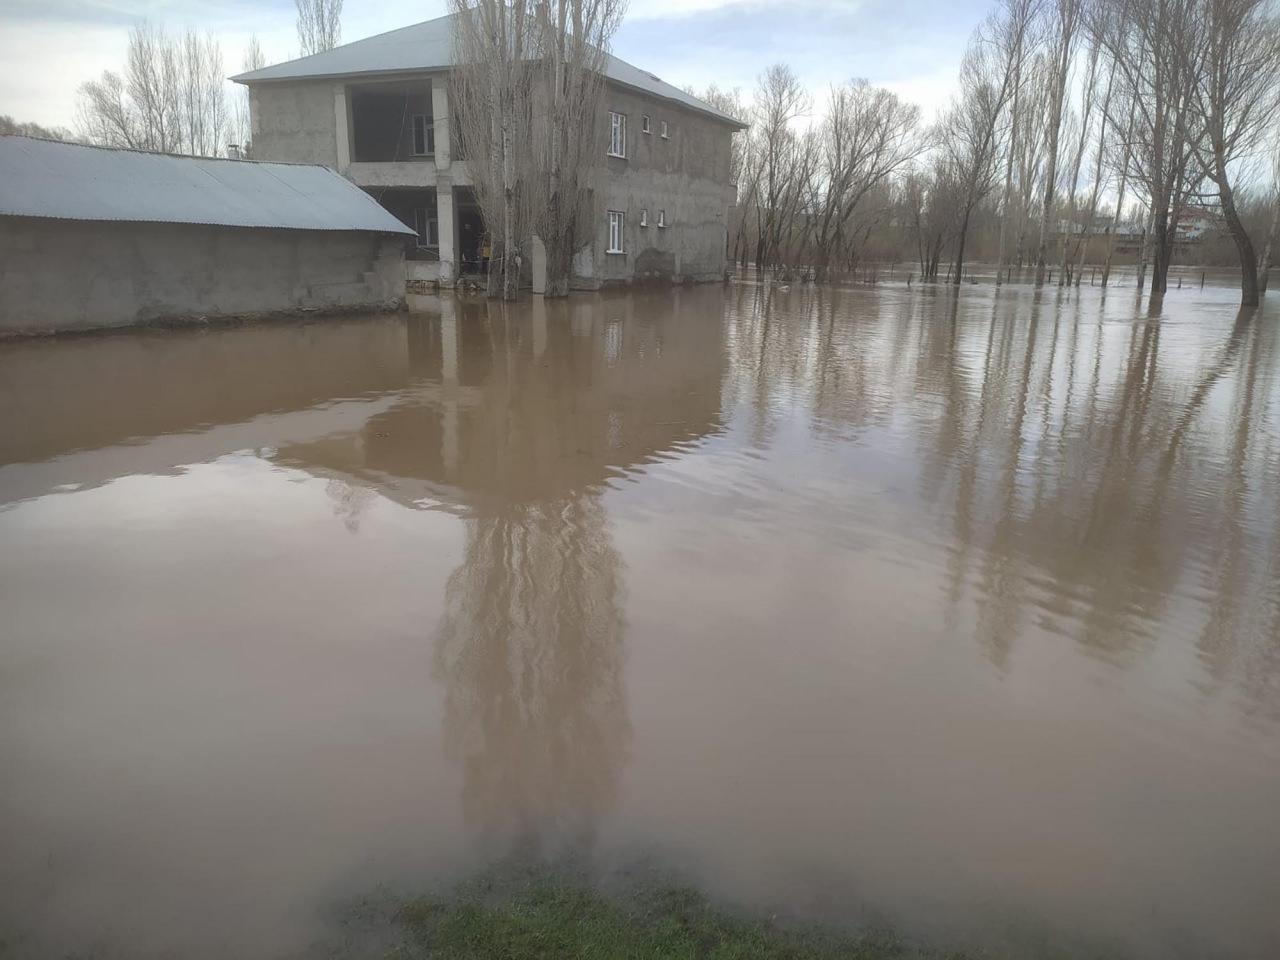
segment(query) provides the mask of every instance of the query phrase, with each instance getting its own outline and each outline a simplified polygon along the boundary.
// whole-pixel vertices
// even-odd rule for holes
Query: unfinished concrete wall
[[[255,83],[250,92],[253,160],[321,164],[339,170],[338,97],[344,97],[342,85],[327,79],[295,82]],[[342,131],[345,148],[347,131]]]
[[[404,297],[403,238],[365,233],[254,229],[197,225],[71,221],[5,217],[0,224],[0,334],[80,330],[159,321],[277,313],[300,309],[336,309],[385,306]]]
[[[653,281],[697,282],[721,279],[724,272],[729,211],[736,193],[729,181],[733,128],[690,109],[611,84],[605,92],[601,123],[607,124],[610,111],[627,116],[627,158],[605,157],[595,242],[590,250],[577,257],[575,286],[589,288],[616,283]],[[625,253],[607,253],[609,209],[626,213]],[[650,132],[644,134],[642,118],[648,115]],[[641,227],[642,211],[647,211],[648,227]],[[666,226],[658,227],[660,213],[665,213]],[[667,123],[667,138],[661,135],[663,120]]]

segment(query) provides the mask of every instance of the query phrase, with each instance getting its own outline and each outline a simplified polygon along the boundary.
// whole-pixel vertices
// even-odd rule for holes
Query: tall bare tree
[[[545,133],[538,144],[536,181],[531,191],[534,225],[546,251],[546,296],[568,295],[574,254],[591,239],[597,219],[593,206],[594,180],[605,154],[606,130],[602,96],[609,43],[625,11],[625,0],[546,0],[538,5],[533,43],[540,61],[543,99],[536,109],[545,111],[545,123],[535,123],[534,133]]]
[[[528,175],[534,164],[534,93],[538,68],[537,34],[528,0],[450,0],[451,11],[456,15],[455,67],[450,76],[451,101],[457,105],[458,126],[474,185],[475,193],[494,251],[490,263],[490,294],[514,301],[519,290],[521,242],[531,234],[536,206]]]
[[[1001,201],[1000,230],[997,248],[996,285],[1002,284],[1008,235],[1013,226],[1015,174],[1021,150],[1026,150],[1019,138],[1024,126],[1022,115],[1027,99],[1027,86],[1028,64],[1033,48],[1031,26],[1037,13],[1040,0],[1005,0],[1009,25],[1024,23],[1026,28],[1011,30],[1009,38],[1011,45],[1009,53],[1013,66],[1013,90],[1005,139],[1005,184]]]
[[[343,0],[295,0],[296,14],[296,26],[302,57],[332,49],[339,44],[341,37],[341,19]]]
[[[1154,306],[1163,299],[1176,236],[1177,217],[1198,179],[1193,168],[1196,130],[1193,106],[1202,58],[1192,13],[1196,0],[1112,0],[1094,7],[1089,26],[1116,70],[1116,93],[1110,106],[1112,124],[1123,124],[1132,112],[1133,121],[1125,154],[1129,179],[1143,194],[1142,203],[1148,212],[1151,253],[1151,298]],[[1140,256],[1140,289],[1145,258]]]
[[[219,155],[225,142],[228,120],[221,52],[216,39],[190,32],[178,40],[168,35],[161,27],[143,22],[130,32],[124,75],[107,70],[98,81],[87,82],[80,88],[79,123],[83,135],[92,142],[128,148],[211,156]]]
[[[1000,124],[1016,87],[1023,48],[1031,22],[1006,9],[993,14],[976,33],[962,63],[960,81],[961,93],[943,121],[943,142],[953,174],[959,181],[962,196],[957,231],[957,247],[952,282],[958,285],[962,279],[969,231],[975,209],[996,187]]]
[[[1200,0],[1196,26],[1203,31],[1203,64],[1197,64],[1194,106],[1204,137],[1197,145],[1197,157],[1207,178],[1214,184],[1225,225],[1237,248],[1241,272],[1242,306],[1257,306],[1260,297],[1256,249],[1236,205],[1237,180],[1244,160],[1254,156],[1277,127],[1280,104],[1280,27],[1272,0]]]
[[[250,104],[250,93],[248,87],[241,87],[236,93],[233,105],[232,134],[240,156],[246,158],[252,155],[252,134]],[[256,34],[250,36],[242,62],[242,71],[247,72],[259,69],[266,65],[266,57]]]
[[[1270,228],[1259,266],[1259,292],[1265,294],[1268,289],[1270,272],[1276,260],[1277,254],[1280,249],[1280,131],[1278,131],[1275,138],[1272,166],[1271,202],[1272,210]]]
[[[1059,285],[1069,285],[1071,281],[1070,273],[1071,265],[1070,255],[1072,235],[1075,229],[1075,219],[1080,175],[1083,161],[1092,130],[1092,119],[1098,74],[1099,47],[1095,42],[1090,47],[1088,65],[1082,90],[1076,144],[1071,156],[1071,162],[1067,193],[1067,214],[1061,240],[1061,256],[1059,278]],[[1086,222],[1082,229],[1087,232],[1089,226]]]
[[[1076,43],[1082,27],[1083,0],[1054,0],[1050,6],[1052,66],[1050,77],[1050,97],[1046,133],[1046,165],[1042,198],[1042,213],[1036,263],[1036,285],[1042,284],[1045,279],[1050,235],[1055,226],[1055,205],[1058,174],[1059,143],[1066,104],[1066,96]]]
[[[839,254],[848,240],[855,215],[867,221],[865,206],[869,197],[923,150],[926,142],[919,129],[920,110],[883,88],[874,87],[864,80],[856,80],[832,89],[826,117],[820,130],[821,158],[820,180],[810,222],[818,279],[828,276],[833,256]]]
[[[753,134],[757,141],[759,177],[755,207],[757,215],[757,238],[756,265],[762,269],[776,262],[786,222],[799,204],[799,199],[806,189],[800,182],[811,168],[812,160],[801,137],[792,124],[809,110],[809,97],[793,71],[786,64],[773,64],[759,77],[753,121]]]

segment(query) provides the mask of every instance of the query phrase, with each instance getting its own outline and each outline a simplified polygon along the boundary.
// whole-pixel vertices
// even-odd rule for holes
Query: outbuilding
[[[320,165],[183,157],[14,136],[0,136],[0,334],[79,330],[144,323],[268,315],[304,310],[330,310],[392,306],[404,296],[404,245],[413,232],[351,182]]]

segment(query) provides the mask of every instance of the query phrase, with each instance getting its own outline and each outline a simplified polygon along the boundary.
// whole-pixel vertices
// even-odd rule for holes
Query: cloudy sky
[[[858,75],[890,88],[932,112],[949,97],[966,39],[991,5],[983,0],[644,0],[632,0],[626,21],[614,41],[615,54],[679,86],[716,84],[750,91],[763,67],[778,61],[788,61],[811,89],[820,94],[830,85]],[[77,85],[123,63],[128,29],[144,17],[176,31],[188,27],[211,31],[220,39],[228,74],[238,72],[250,33],[257,33],[270,63],[294,58],[298,51],[291,0],[0,0],[0,113],[46,125],[74,126]],[[344,0],[343,40],[354,40],[444,14],[447,0]]]

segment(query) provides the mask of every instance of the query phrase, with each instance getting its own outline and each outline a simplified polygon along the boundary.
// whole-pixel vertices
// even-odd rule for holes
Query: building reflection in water
[[[447,752],[463,772],[464,809],[467,819],[489,836],[583,841],[615,802],[630,735],[624,683],[625,567],[614,544],[604,497],[609,483],[718,429],[722,355],[717,325],[684,320],[677,295],[590,298],[570,304],[538,301],[514,307],[446,299],[408,321],[409,384],[392,407],[376,413],[357,432],[279,449],[278,461],[329,475],[337,514],[352,525],[355,482],[411,507],[455,511],[465,526],[464,556],[445,586],[445,612],[435,636],[435,673],[445,686],[443,732]]]

